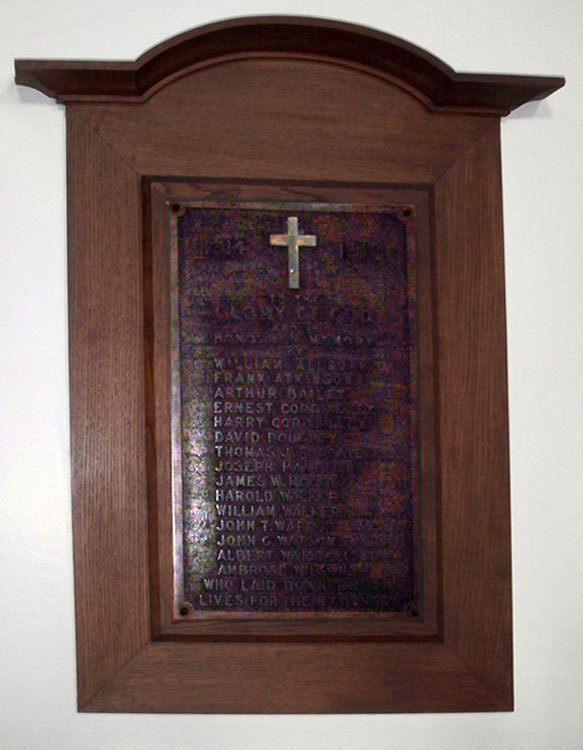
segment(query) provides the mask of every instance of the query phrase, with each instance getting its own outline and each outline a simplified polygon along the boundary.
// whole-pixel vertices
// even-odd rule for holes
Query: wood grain
[[[442,481],[445,643],[455,644],[456,652],[510,704],[512,697],[511,573],[504,274],[499,130],[495,125],[437,182],[435,190],[435,218],[436,234],[435,257],[438,316],[440,388],[440,438]]]
[[[152,643],[141,652],[85,707],[87,711],[227,713],[351,713],[467,711],[506,710],[507,706],[448,648],[439,644],[325,644],[292,644]]]
[[[365,73],[351,71],[325,62],[251,60],[226,63],[179,79],[137,107],[117,103],[77,105],[101,135],[138,173],[186,178],[201,177],[271,180],[308,180],[405,184],[431,183],[492,124],[492,116],[431,113],[416,98]]]
[[[141,256],[138,177],[75,113],[68,112],[68,150],[72,156],[68,164],[69,316],[72,478],[76,597],[77,649],[79,702],[81,706],[147,642],[148,634],[144,432],[144,397],[142,339]]]

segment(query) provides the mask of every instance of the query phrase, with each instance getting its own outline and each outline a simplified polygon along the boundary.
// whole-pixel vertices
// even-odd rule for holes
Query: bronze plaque
[[[376,613],[408,618],[419,615],[419,558],[417,412],[416,261],[415,206],[294,203],[217,204],[182,201],[168,203],[171,229],[171,405],[174,523],[174,615],[177,620],[224,617]]]

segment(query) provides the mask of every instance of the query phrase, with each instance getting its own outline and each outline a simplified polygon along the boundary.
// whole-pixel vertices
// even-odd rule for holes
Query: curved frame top
[[[565,85],[564,77],[550,77],[474,74],[458,73],[433,55],[399,38],[357,25],[320,19],[282,16],[263,16],[233,19],[200,27],[170,39],[146,52],[135,61],[73,61],[15,60],[16,83],[34,88],[62,102],[79,101],[113,101],[142,102],[171,81],[195,69],[236,59],[271,57],[314,59],[357,68],[390,80],[413,94],[431,110],[503,115],[529,101],[543,98]]]

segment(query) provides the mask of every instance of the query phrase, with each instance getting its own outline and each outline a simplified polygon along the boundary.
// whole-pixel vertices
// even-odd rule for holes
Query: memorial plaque
[[[415,206],[314,203],[216,203],[168,200],[170,227],[170,313],[172,474],[174,510],[174,617],[181,619],[299,616],[378,615],[413,619],[420,613],[417,431],[416,228]]]
[[[68,242],[73,518],[75,557],[78,704],[81,711],[232,713],[310,713],[510,710],[513,706],[511,580],[500,117],[565,85],[563,78],[458,73],[423,49],[376,30],[321,19],[265,16],[234,19],[192,30],[151,49],[135,61],[16,61],[17,80],[67,104]]]

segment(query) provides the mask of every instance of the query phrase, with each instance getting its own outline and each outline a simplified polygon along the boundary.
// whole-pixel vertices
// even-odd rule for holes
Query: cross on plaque
[[[276,246],[288,246],[288,265],[289,289],[299,289],[300,276],[299,267],[299,247],[304,246],[315,247],[317,239],[315,235],[303,235],[299,234],[298,223],[298,217],[289,217],[287,220],[287,234],[274,234],[270,235],[270,244]]]

